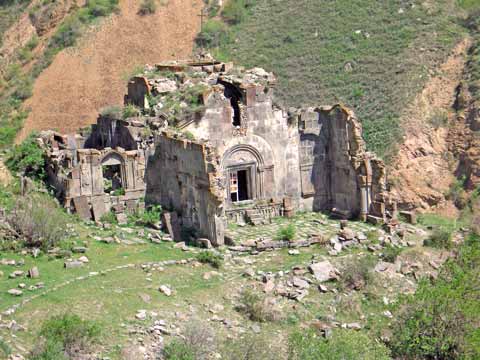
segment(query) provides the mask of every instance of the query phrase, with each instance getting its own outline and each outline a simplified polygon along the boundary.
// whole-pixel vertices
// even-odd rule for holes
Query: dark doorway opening
[[[121,175],[121,169],[120,165],[103,165],[102,168],[104,183],[104,192],[107,193],[115,192],[119,192],[123,189],[123,185]]]
[[[232,202],[236,202],[248,200],[250,199],[249,184],[249,172],[248,168],[243,170],[233,171],[230,174],[230,197]]]

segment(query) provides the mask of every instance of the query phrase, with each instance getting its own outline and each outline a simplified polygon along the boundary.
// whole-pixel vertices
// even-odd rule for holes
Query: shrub
[[[451,184],[450,188],[447,194],[446,195],[447,199],[448,199],[454,202],[455,206],[460,209],[464,209],[467,204],[466,194],[464,188],[465,188],[466,178],[465,176],[462,176]]]
[[[136,117],[140,115],[141,113],[139,109],[134,105],[130,104],[127,104],[123,109],[122,116],[123,114],[123,119],[126,119],[132,117]]]
[[[397,256],[401,253],[402,249],[401,248],[390,245],[389,245],[385,247],[384,248],[382,252],[382,259],[387,262],[394,263],[395,263]]]
[[[228,30],[226,26],[222,21],[211,19],[206,22],[203,26],[201,31],[196,38],[196,42],[199,46],[204,47],[217,47],[229,41],[229,35]]]
[[[211,266],[215,268],[219,268],[222,266],[223,262],[223,256],[220,254],[213,251],[203,251],[198,254],[196,258],[199,262],[203,263],[207,263],[211,265]]]
[[[389,350],[383,345],[367,334],[351,330],[335,330],[330,339],[325,339],[320,337],[313,331],[296,332],[290,336],[288,344],[288,360],[354,360],[358,359],[367,360],[386,360],[390,359]]]
[[[212,328],[205,323],[198,320],[194,320],[186,327],[181,340],[175,340],[168,344],[163,350],[163,355],[165,360],[203,360],[210,359],[210,356],[214,351],[216,347],[215,338],[215,334]]]
[[[441,109],[436,109],[433,113],[428,120],[429,124],[435,128],[436,129],[443,127],[445,127],[448,123],[448,114],[445,110]]]
[[[112,211],[107,211],[100,219],[100,221],[104,223],[116,224],[117,223],[117,219],[114,212]]]
[[[67,314],[53,317],[45,322],[42,327],[40,333],[41,340],[31,356],[31,360],[55,360],[79,358],[83,355],[87,354],[92,350],[91,348],[97,341],[100,334],[100,327],[95,323],[90,321],[86,321],[75,315]]]
[[[151,206],[143,212],[140,216],[140,222],[141,222],[146,225],[153,225],[158,223],[162,214],[163,211],[161,206],[159,205],[154,205],[152,206]]]
[[[294,224],[290,224],[286,226],[279,229],[276,236],[277,240],[283,240],[290,241],[294,240],[296,233],[296,228]]]
[[[22,238],[26,246],[40,247],[46,250],[59,244],[66,235],[66,216],[56,203],[46,196],[35,194],[28,194],[30,195],[18,197],[13,208],[6,218],[10,225]]]
[[[396,310],[395,319],[391,326],[394,335],[389,344],[395,357],[405,359],[480,359],[480,331],[478,327],[480,320],[479,291],[480,287],[480,278],[478,271],[480,264],[480,237],[471,234],[460,249],[457,258],[448,260],[441,270],[437,280],[430,282],[425,279],[421,281],[415,294],[401,298]]]
[[[358,290],[364,288],[372,280],[373,268],[375,264],[376,260],[374,256],[370,255],[366,255],[359,258],[356,258],[348,262],[344,269],[342,269],[340,280],[339,284],[341,288],[348,289],[354,289]]]
[[[451,249],[453,244],[452,239],[452,230],[442,227],[434,229],[432,233],[428,238],[424,240],[424,246],[427,246],[442,249]]]
[[[15,145],[7,157],[6,164],[10,171],[36,179],[43,179],[45,176],[45,163],[44,152],[37,142],[35,133],[31,135],[19,145]]]
[[[139,12],[137,12],[141,15],[146,15],[153,14],[156,12],[157,8],[156,0],[143,0],[141,4],[140,5]]]
[[[247,18],[248,14],[248,9],[255,4],[253,0],[229,0],[224,7],[222,13],[222,17],[228,22],[232,24],[238,24],[242,22]]]
[[[123,113],[122,109],[118,106],[108,106],[106,107],[105,107],[100,110],[100,114],[101,116],[113,119],[120,119],[123,117]]]
[[[240,359],[245,360],[277,360],[282,358],[278,353],[283,350],[279,347],[278,342],[271,341],[268,334],[249,334],[233,340],[228,340],[223,343],[221,347],[221,358],[227,360],[236,360]]]
[[[238,311],[246,315],[250,320],[258,322],[277,321],[281,319],[281,313],[275,308],[271,302],[271,299],[266,298],[264,295],[252,289],[247,289],[241,290],[239,301],[239,305],[237,308]]]

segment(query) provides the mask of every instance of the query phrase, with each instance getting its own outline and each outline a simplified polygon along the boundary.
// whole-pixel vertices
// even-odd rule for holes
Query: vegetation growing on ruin
[[[402,134],[400,119],[403,110],[418,92],[426,81],[432,68],[439,64],[466,31],[455,19],[460,10],[455,1],[417,2],[407,4],[400,0],[385,2],[345,1],[311,1],[273,0],[261,1],[249,6],[242,0],[230,0],[229,7],[236,9],[243,8],[239,16],[227,14],[228,19],[216,18],[206,23],[198,39],[199,45],[208,48],[217,58],[233,60],[248,67],[260,66],[277,74],[279,84],[276,93],[280,101],[289,106],[343,103],[353,108],[363,124],[365,136],[369,149],[384,157],[391,155]]]

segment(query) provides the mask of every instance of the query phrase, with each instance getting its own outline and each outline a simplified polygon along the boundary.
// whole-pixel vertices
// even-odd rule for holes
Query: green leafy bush
[[[480,321],[480,272],[480,237],[471,234],[460,249],[457,257],[448,261],[441,270],[437,280],[430,282],[426,280],[421,281],[415,294],[402,298],[398,305],[394,321],[391,327],[394,334],[389,345],[395,357],[405,359],[460,359],[471,360],[480,358],[480,329],[478,325]]]
[[[37,142],[35,133],[31,135],[19,145],[15,145],[7,157],[6,164],[11,172],[16,173],[36,179],[43,179],[45,176],[45,163],[44,152]]]
[[[209,19],[203,26],[201,31],[196,38],[196,42],[199,46],[204,47],[217,47],[229,41],[229,35],[227,27],[224,22],[214,19]]]
[[[60,316],[55,316],[46,321],[43,325],[40,332],[40,341],[30,357],[31,360],[65,360],[77,358],[84,356],[92,351],[92,347],[98,340],[100,333],[100,328],[96,323],[89,321],[83,320],[76,315],[65,314]]]
[[[130,104],[127,104],[123,109],[123,118],[126,119],[132,117],[136,117],[140,115],[141,113],[139,109],[134,105]]]
[[[424,246],[427,246],[442,249],[451,249],[453,245],[452,238],[452,230],[446,228],[440,227],[435,229],[434,229],[432,233],[428,238],[424,240]]]
[[[147,225],[151,226],[157,224],[160,220],[163,210],[161,206],[159,205],[153,205],[148,208],[138,215],[137,220],[137,222],[139,222],[145,225]]]
[[[179,340],[174,340],[166,345],[163,350],[163,356],[165,360],[196,360],[194,350],[187,344],[183,341]]]
[[[366,360],[390,360],[390,352],[384,345],[365,333],[351,330],[335,330],[330,339],[325,339],[318,336],[315,332],[311,331],[296,332],[290,336],[288,346],[288,360],[355,360],[359,359]]]
[[[390,245],[387,245],[382,251],[382,259],[387,262],[394,263],[395,263],[397,256],[401,253],[402,249],[401,248]]]
[[[112,211],[107,211],[100,219],[100,221],[104,223],[116,224],[117,223],[117,219],[114,212]]]
[[[222,266],[223,262],[223,256],[220,254],[216,252],[212,251],[201,251],[196,257],[197,261],[204,263],[210,264],[211,266],[215,268],[219,268]]]
[[[279,240],[291,241],[295,239],[296,233],[296,228],[294,224],[290,224],[286,226],[279,229],[276,236],[276,239]]]

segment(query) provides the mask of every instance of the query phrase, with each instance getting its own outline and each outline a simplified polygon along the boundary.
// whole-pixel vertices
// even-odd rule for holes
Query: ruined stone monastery
[[[125,102],[141,109],[141,114],[130,117],[104,112],[90,130],[74,135],[63,135],[50,131],[41,133],[40,141],[48,154],[48,179],[64,206],[82,217],[98,220],[107,212],[112,211],[119,215],[155,204],[162,206],[173,228],[195,228],[199,237],[207,238],[216,246],[225,242],[224,229],[228,222],[260,223],[276,216],[290,216],[296,211],[326,211],[343,218],[358,218],[381,222],[394,211],[394,204],[390,202],[386,188],[385,166],[380,160],[366,150],[361,127],[353,112],[341,105],[301,109],[283,109],[275,104],[273,94],[276,81],[274,75],[258,68],[245,71],[229,64],[212,61],[162,63],[146,69],[145,73],[130,80]]]

